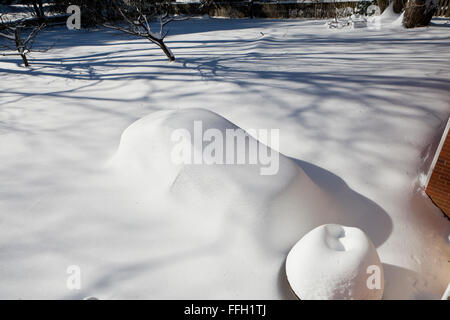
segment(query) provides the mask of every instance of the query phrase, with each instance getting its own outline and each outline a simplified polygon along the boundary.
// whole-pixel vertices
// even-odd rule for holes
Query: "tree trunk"
[[[405,11],[403,19],[403,23],[404,27],[409,28],[428,26],[436,10],[436,7],[432,0],[408,0],[407,5],[406,3]]]
[[[42,17],[45,18],[45,12],[44,12],[42,0],[38,0],[38,4],[41,14]]]
[[[27,58],[25,54],[24,53],[20,53],[20,55],[24,63],[25,67],[29,67],[29,63]]]
[[[389,0],[377,0],[377,4],[380,9],[380,13],[382,13],[389,5]]]
[[[33,6],[36,16],[40,22],[45,22],[46,19],[45,14],[43,7],[42,0],[34,0],[33,2]]]
[[[393,0],[393,9],[394,13],[399,14],[403,11],[405,3],[405,1],[403,0]]]
[[[15,42],[16,48],[24,63],[25,67],[29,67],[29,63],[25,53],[25,48],[20,36],[20,27],[16,27],[15,31],[14,29],[15,38]]]
[[[35,0],[33,3],[33,6],[35,13],[37,17],[37,18],[41,19],[42,18],[41,13]]]
[[[174,61],[175,59],[175,57],[171,51],[165,44],[163,40],[156,40],[156,44],[161,48],[169,60],[170,61]]]

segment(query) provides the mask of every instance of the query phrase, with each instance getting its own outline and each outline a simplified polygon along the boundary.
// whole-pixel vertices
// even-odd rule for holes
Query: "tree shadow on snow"
[[[285,266],[286,266],[286,262],[284,261],[279,270],[278,279],[278,291],[282,300],[296,300],[298,299],[294,292],[292,290],[287,279],[286,271]]]
[[[339,206],[339,210],[344,213],[336,217],[337,221],[331,221],[328,223],[336,223],[352,227],[357,227],[363,230],[369,237],[376,247],[378,247],[385,242],[391,233],[393,228],[393,223],[386,211],[377,204],[371,200],[350,188],[344,180],[329,171],[310,163],[298,159],[290,158],[296,162],[313,181],[333,199],[335,203]]]
[[[391,234],[393,227],[392,221],[386,211],[377,204],[371,200],[350,188],[343,179],[329,171],[313,164],[294,158],[290,158],[310,177],[313,182],[326,192],[337,206],[336,208],[341,214],[337,215],[336,220],[327,221],[324,223],[335,223],[353,227],[357,227],[363,230],[377,247],[384,243]],[[280,267],[278,277],[278,291],[281,298],[291,300],[297,298],[291,289],[287,280],[285,269],[285,260]],[[392,273],[387,269],[388,279]]]
[[[438,299],[438,297],[420,287],[422,286],[426,287],[426,282],[420,274],[411,270],[390,264],[382,263],[384,273],[385,285],[382,300],[407,300],[411,299],[424,300]],[[286,277],[285,266],[284,262],[280,268],[279,277],[279,292],[283,300],[294,300],[298,299],[291,289]]]

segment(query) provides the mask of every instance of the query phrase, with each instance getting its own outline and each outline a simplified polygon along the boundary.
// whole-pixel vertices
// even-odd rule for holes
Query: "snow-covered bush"
[[[378,3],[374,0],[370,1],[364,1],[358,2],[357,6],[355,8],[355,14],[365,15],[369,15],[369,16],[374,14],[374,11],[372,10],[368,10],[369,8],[370,7],[377,4]]]

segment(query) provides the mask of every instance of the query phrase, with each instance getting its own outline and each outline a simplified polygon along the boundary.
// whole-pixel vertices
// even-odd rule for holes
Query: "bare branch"
[[[32,38],[34,42],[34,40],[37,34],[38,33],[42,30],[45,25],[46,24],[42,24],[37,27],[33,28],[33,29],[30,33],[27,38],[24,42],[25,46]]]
[[[164,40],[168,33],[164,28],[169,22],[179,20],[169,16],[167,9],[163,4],[163,2],[149,2],[137,0],[129,0],[125,3],[119,0],[112,0],[112,7],[117,16],[121,18],[121,21],[115,21],[112,19],[106,19],[106,21],[102,21],[100,24],[107,28],[117,30],[132,35],[145,38],[159,46],[171,62],[176,58],[167,47]],[[153,32],[151,23],[157,18],[159,21],[159,32]]]
[[[15,39],[14,35],[7,34],[0,32],[0,37],[7,38],[5,39],[11,40],[15,40]]]
[[[28,67],[29,63],[27,58],[27,54],[31,53],[37,34],[45,27],[45,23],[29,28],[25,28],[22,23],[22,19],[11,21],[5,21],[3,14],[0,18],[0,22],[2,22],[2,29],[0,32],[0,37],[9,41],[15,45],[13,46],[3,45],[2,48],[13,51],[9,53],[2,53],[3,56],[10,55],[20,55],[23,61],[25,66]]]

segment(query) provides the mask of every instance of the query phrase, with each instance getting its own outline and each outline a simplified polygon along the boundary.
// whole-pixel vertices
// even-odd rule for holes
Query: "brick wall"
[[[450,133],[448,130],[448,126],[447,124],[446,136],[441,144],[441,148],[438,157],[436,161],[428,183],[426,188],[426,192],[436,205],[450,218]]]

